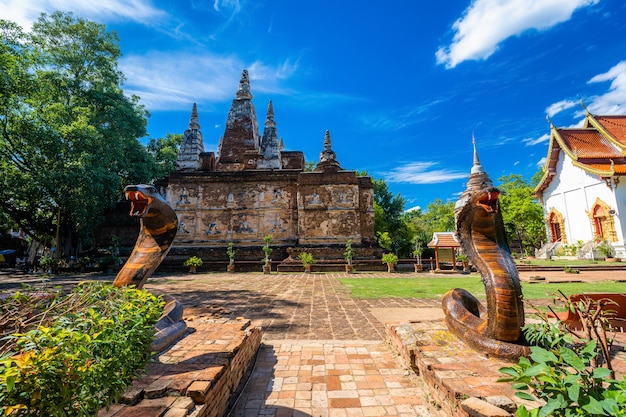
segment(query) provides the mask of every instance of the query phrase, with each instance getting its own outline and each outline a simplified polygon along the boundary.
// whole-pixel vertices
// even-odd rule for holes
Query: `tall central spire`
[[[218,160],[216,162],[216,169],[224,171],[237,171],[256,168],[256,160],[259,156],[261,139],[254,105],[252,99],[248,74],[248,70],[243,70],[236,96],[232,103],[226,122],[224,134],[219,146],[220,151]]]
[[[481,164],[478,155],[476,145],[476,141],[473,133],[472,133],[473,155],[473,165],[471,171],[471,173],[485,173],[484,169]]]
[[[243,70],[238,90],[236,96],[236,100],[252,100],[252,95],[250,89],[249,76],[247,70]]]

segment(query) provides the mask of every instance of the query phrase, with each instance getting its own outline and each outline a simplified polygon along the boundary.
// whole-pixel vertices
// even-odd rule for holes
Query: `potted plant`
[[[353,271],[352,261],[353,255],[352,240],[348,240],[346,244],[346,248],[343,254],[344,258],[345,259],[347,263],[345,267],[346,271],[346,273],[352,273]]]
[[[59,260],[50,255],[45,255],[40,258],[39,263],[42,269],[48,273],[51,274],[55,273],[57,271],[59,264]]]
[[[421,256],[424,250],[421,245],[421,243],[416,237],[415,245],[415,249],[412,253],[416,260],[416,263],[414,264],[415,272],[419,272],[423,271],[423,266],[421,262]]]
[[[311,265],[315,263],[315,261],[312,254],[307,252],[301,252],[298,257],[301,261],[304,267],[305,273],[311,273]]]
[[[87,265],[91,264],[91,260],[88,256],[85,256],[77,258],[76,263],[76,264],[79,268],[80,273],[81,272],[85,272]]]
[[[617,259],[614,256],[614,248],[608,240],[603,238],[598,238],[594,241],[596,242],[596,247],[600,253],[604,256],[607,262],[613,262]]]
[[[271,270],[271,260],[270,256],[273,250],[270,246],[273,240],[272,235],[267,235],[263,237],[265,244],[262,249],[265,255],[265,256],[263,260],[264,264],[263,265],[263,273],[266,274],[270,274]]]
[[[469,269],[469,260],[466,254],[462,253],[461,253],[455,258],[460,262],[461,262],[463,269],[464,272],[467,272]]]
[[[235,268],[234,261],[237,250],[234,249],[234,244],[233,242],[229,242],[227,249],[227,254],[229,258],[229,263],[227,266],[227,272],[230,273],[234,273]]]
[[[185,266],[189,267],[189,272],[191,273],[195,273],[197,269],[197,267],[202,266],[203,262],[199,257],[195,256],[190,256],[183,264],[183,266]]]
[[[390,273],[394,272],[394,265],[397,264],[398,260],[398,256],[392,253],[384,253],[381,259],[383,264],[387,264],[388,268],[388,272]]]

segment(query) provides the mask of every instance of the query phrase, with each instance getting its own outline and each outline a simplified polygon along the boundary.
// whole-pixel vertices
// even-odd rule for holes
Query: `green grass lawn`
[[[550,260],[534,259],[519,259],[514,261],[518,265],[525,265],[548,266],[574,266],[597,265],[615,265],[615,262],[607,262],[603,260],[587,260],[571,259],[573,260],[565,259],[554,259]]]
[[[409,298],[441,298],[446,291],[453,288],[463,288],[479,298],[485,298],[484,286],[478,275],[473,274],[466,277],[426,277],[404,278],[349,278],[339,279],[342,284],[348,287],[352,296],[358,298],[388,298],[392,297]],[[530,300],[544,298],[551,298],[553,294],[559,289],[567,295],[574,293],[589,292],[626,292],[626,283],[619,283],[611,281],[602,281],[590,283],[522,283],[522,291],[525,299]]]

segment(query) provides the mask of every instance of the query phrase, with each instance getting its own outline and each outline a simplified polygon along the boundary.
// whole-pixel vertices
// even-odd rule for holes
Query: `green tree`
[[[146,148],[149,154],[157,161],[159,168],[156,177],[161,178],[167,176],[176,170],[176,161],[179,149],[183,139],[183,135],[167,133],[165,138],[150,138]]]
[[[405,204],[405,200],[399,193],[395,195],[390,191],[385,181],[381,179],[373,179],[374,189],[374,220],[376,237],[382,236],[386,231],[391,240],[391,250],[403,257],[408,257],[412,251],[412,244],[413,236],[408,226],[403,218]]]
[[[436,199],[428,205],[425,212],[419,217],[419,227],[426,235],[431,236],[435,232],[450,232],[456,229],[454,214],[455,201],[444,202],[440,199]]]
[[[545,230],[542,207],[538,202],[534,194],[534,184],[525,180],[521,175],[516,174],[512,174],[498,178],[499,184],[498,188],[504,193],[500,198],[500,205],[505,228],[509,242],[516,240],[520,240],[524,251],[534,251],[534,248],[539,248],[542,242],[545,241]],[[534,181],[541,177],[534,175]]]
[[[116,66],[120,54],[119,41],[115,32],[107,32],[105,26],[74,17],[71,13],[56,12],[49,16],[44,13],[33,26],[31,34],[26,34],[15,24],[1,20],[0,62],[3,72],[0,83],[0,167],[3,173],[0,185],[0,210],[28,233],[40,239],[56,235],[56,220],[60,214],[59,229],[68,242],[73,237],[88,238],[106,208],[119,198],[123,186],[129,183],[149,182],[157,171],[156,163],[137,139],[146,135],[147,113],[135,97],[127,98],[121,88],[123,77]]]

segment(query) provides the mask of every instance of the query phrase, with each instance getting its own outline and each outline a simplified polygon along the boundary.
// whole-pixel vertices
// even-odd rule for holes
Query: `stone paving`
[[[407,300],[403,299],[363,300],[351,298],[346,287],[339,283],[338,278],[347,274],[207,274],[153,277],[146,287],[155,292],[168,292],[185,304],[188,323],[193,327],[193,321],[206,316],[221,317],[245,317],[264,330],[263,341],[250,379],[230,412],[229,416],[443,416],[429,401],[429,397],[421,379],[404,367],[397,355],[385,341],[385,327],[371,314],[370,308],[432,306],[438,304],[437,300]],[[376,273],[375,276],[397,277],[399,274]]]

